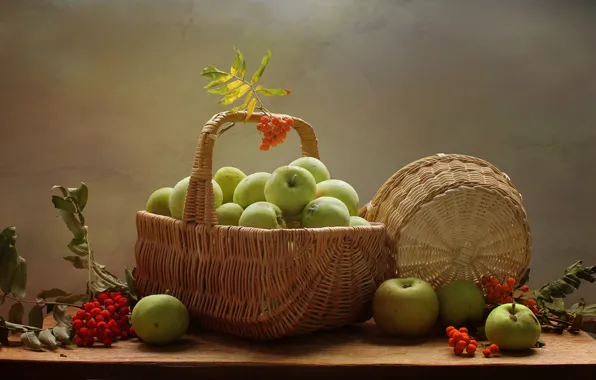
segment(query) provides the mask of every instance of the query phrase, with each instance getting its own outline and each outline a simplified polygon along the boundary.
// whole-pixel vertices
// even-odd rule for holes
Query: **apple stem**
[[[298,175],[294,174],[291,179],[290,182],[290,186],[293,187],[295,183],[295,181],[297,177],[297,176]]]

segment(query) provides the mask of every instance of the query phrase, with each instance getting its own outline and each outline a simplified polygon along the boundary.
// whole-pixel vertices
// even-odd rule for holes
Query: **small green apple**
[[[444,324],[448,326],[462,327],[467,323],[481,322],[484,315],[485,303],[484,297],[480,289],[472,281],[464,279],[459,279],[451,282],[439,289],[437,293],[440,305],[440,316]]]
[[[288,166],[296,166],[301,167],[307,170],[312,174],[315,179],[316,183],[331,179],[330,174],[326,166],[319,159],[312,157],[301,157],[291,162]]]
[[[281,209],[279,207],[272,203],[264,201],[260,201],[249,205],[244,211],[240,217],[238,224],[239,226],[260,228],[265,229],[274,229],[285,228],[286,226]]]
[[[522,350],[532,348],[540,337],[542,329],[538,320],[532,311],[524,305],[518,304],[506,303],[494,308],[489,314],[485,323],[485,334],[488,340],[492,343],[498,345],[500,349],[507,350]]]
[[[177,219],[182,219],[184,213],[184,209],[187,192],[189,186],[190,180],[190,176],[188,176],[179,181],[174,187],[169,199],[169,205],[171,213],[171,216]],[[216,209],[222,205],[222,199],[223,197],[222,190],[218,183],[213,180],[211,180],[214,194],[214,201]]]
[[[171,213],[169,205],[169,200],[172,193],[173,189],[172,187],[162,187],[162,188],[155,190],[149,197],[146,204],[146,211],[150,213],[166,216],[171,216]]]
[[[357,216],[350,216],[350,226],[371,226],[371,224],[365,219],[361,217]]]
[[[348,209],[344,203],[338,199],[331,197],[321,197],[315,199],[308,203],[304,209],[301,221],[302,228],[316,228],[342,226],[349,226],[350,222],[350,217]]]
[[[439,303],[436,293],[430,284],[418,278],[410,277],[406,278],[394,278],[384,281],[377,289],[373,298],[373,316],[376,326],[386,334],[399,337],[414,337],[423,336],[431,330],[437,321],[439,313]]]
[[[267,172],[257,172],[249,175],[240,181],[235,190],[233,196],[233,202],[238,204],[244,208],[248,207],[251,204],[260,201],[266,201],[264,193],[264,189],[268,179],[272,176]]]
[[[331,179],[329,180],[323,181],[317,184],[315,199],[324,196],[328,196],[336,198],[345,203],[351,216],[358,216],[359,197],[355,189],[351,185],[344,181],[336,179]]]
[[[246,178],[246,174],[237,168],[228,166],[224,166],[217,170],[213,178],[219,185],[223,193],[223,203],[228,203],[233,201],[234,192],[238,184],[245,178]]]
[[[315,198],[315,194],[317,185],[313,175],[305,169],[297,166],[283,166],[276,169],[266,183],[264,190],[266,201],[277,205],[282,211],[284,215],[291,216],[300,214],[306,205]]]
[[[237,226],[240,218],[244,210],[241,206],[235,203],[232,202],[223,204],[215,210],[218,218],[218,225],[230,225]]]

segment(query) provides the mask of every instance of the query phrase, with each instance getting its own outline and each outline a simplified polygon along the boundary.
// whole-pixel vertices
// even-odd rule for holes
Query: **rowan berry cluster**
[[[485,356],[483,357],[488,357],[492,355],[497,355],[499,352],[499,347],[495,344],[491,344],[490,346],[485,348],[482,352],[482,354]]]
[[[456,329],[453,325],[446,328],[446,332],[449,338],[448,342],[449,346],[453,347],[455,355],[462,355],[464,351],[470,355],[474,355],[478,346],[478,342],[469,335],[467,328],[463,327]]]
[[[134,331],[129,322],[129,318],[130,310],[127,297],[122,296],[121,292],[103,292],[95,299],[83,304],[83,309],[78,311],[73,317],[73,321],[72,325],[75,332],[75,343],[80,347],[84,346],[91,347],[97,342],[106,346],[111,346],[114,340],[121,339],[125,340],[134,335]]]
[[[294,119],[290,117],[282,118],[275,116],[271,117],[264,115],[261,119],[257,126],[257,130],[262,133],[262,141],[260,145],[260,150],[267,151],[272,147],[274,147],[284,142],[288,133],[294,124]]]
[[[515,286],[517,282],[514,278],[508,278],[504,281],[501,281],[497,278],[493,276],[482,276],[482,283],[477,283],[478,286],[485,291],[487,304],[494,305],[513,302],[514,292],[517,288]],[[539,310],[535,307],[536,303],[534,299],[529,298],[527,299],[516,299],[516,302],[526,305],[535,313]],[[517,289],[523,294],[530,294],[530,289],[526,284]]]

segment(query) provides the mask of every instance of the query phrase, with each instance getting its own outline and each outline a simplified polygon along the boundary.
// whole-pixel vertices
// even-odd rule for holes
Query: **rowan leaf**
[[[261,94],[265,96],[285,96],[287,95],[291,92],[287,90],[282,88],[266,88],[259,85],[259,86],[256,87],[256,91]]]
[[[59,288],[52,288],[50,289],[41,291],[41,292],[37,294],[36,298],[39,299],[46,299],[58,297],[67,296],[71,294]]]
[[[224,95],[240,87],[244,82],[240,80],[234,80],[218,88],[208,90],[209,93]]]
[[[135,292],[136,294],[136,281],[130,269],[126,268],[125,269],[125,277],[126,283],[128,287],[130,292],[134,294]]]
[[[34,305],[30,310],[28,314],[28,324],[33,327],[42,328],[43,324],[43,312],[42,307],[38,305]]]
[[[87,204],[89,194],[87,185],[85,183],[81,183],[81,185],[78,189],[77,191],[77,195],[79,211],[82,212],[85,208]]]
[[[30,331],[21,334],[21,342],[28,348],[29,348],[33,350],[42,350],[42,344],[35,333],[36,332]]]
[[[249,103],[247,109],[247,114],[245,120],[249,120],[253,114],[254,112],[257,101],[257,99],[256,98],[252,98]]]
[[[57,297],[55,300],[56,303],[69,304],[75,304],[79,302],[84,302],[88,300],[88,295],[86,294],[72,294],[65,296],[61,297]]]
[[[54,326],[52,330],[53,334],[57,340],[58,341],[66,345],[72,344],[72,342],[70,338],[70,331],[68,327],[63,325],[56,325],[58,326]]]
[[[69,192],[65,187],[56,185],[54,186],[53,186],[52,190],[58,189],[60,190],[62,194],[65,198],[69,196]]]
[[[9,310],[8,319],[9,322],[17,324],[23,324],[23,320],[24,308],[23,304],[20,302],[18,302],[13,304]]]
[[[87,258],[82,258],[79,256],[65,256],[67,257],[62,257],[66,260],[71,262],[76,269],[87,269],[89,268],[89,264]]]
[[[27,264],[26,260],[22,257],[18,255],[17,261],[17,265],[12,277],[12,282],[10,291],[15,297],[19,299],[23,299],[26,295],[27,275]]]
[[[252,98],[253,96],[253,92],[249,92],[246,96],[243,103],[239,106],[235,107],[230,110],[231,113],[237,112],[242,109],[246,108],[249,102]]]
[[[52,315],[55,321],[62,324],[70,324],[72,321],[72,316],[68,313],[65,312],[65,306],[59,305],[55,305],[52,311]]]
[[[39,333],[38,337],[39,341],[50,349],[53,350],[57,348],[57,342],[56,338],[49,329],[45,329],[40,332]]]
[[[252,88],[249,84],[244,84],[231,91],[221,99],[219,103],[223,105],[228,105],[233,103],[236,101]]]
[[[251,79],[251,82],[253,85],[256,84],[264,72],[270,60],[271,56],[271,52],[272,51],[268,50],[266,55],[262,58],[260,66],[257,70],[253,75]]]
[[[240,78],[244,79],[244,78],[246,71],[246,62],[243,55],[240,50],[236,47],[234,47],[235,53],[236,51],[236,56],[235,60],[234,60],[230,70],[231,74]]]
[[[202,71],[201,75],[210,79],[215,80],[219,79],[220,80],[225,77],[230,75],[230,74],[216,68],[217,67],[211,66],[206,66]]]
[[[86,236],[86,229],[84,225],[80,222],[76,218],[74,213],[69,212],[59,209],[58,211],[58,215],[64,222],[75,238],[82,238]]]
[[[79,256],[88,256],[89,254],[89,250],[87,240],[84,238],[73,238],[69,243],[67,247],[74,253]]]
[[[53,195],[52,198],[52,204],[53,202],[55,208],[65,211],[69,213],[73,213],[73,214],[77,212],[76,207],[73,203],[73,202],[59,196]]]

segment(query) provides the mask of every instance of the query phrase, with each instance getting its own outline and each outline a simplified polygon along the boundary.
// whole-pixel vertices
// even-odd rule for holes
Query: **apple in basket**
[[[330,173],[324,163],[318,159],[313,157],[301,157],[289,163],[289,166],[296,166],[301,167],[307,170],[312,174],[315,179],[316,183],[319,183],[331,179]]]
[[[233,201],[233,196],[236,188],[241,181],[246,178],[246,174],[239,169],[234,167],[228,166],[224,166],[217,170],[212,179],[221,187],[223,197],[222,202],[223,204],[228,203]]]
[[[233,198],[233,202],[236,203],[245,209],[252,204],[261,201],[266,201],[264,193],[265,186],[268,180],[271,176],[271,174],[267,172],[256,172],[247,176],[239,182],[234,192]]]
[[[426,334],[435,326],[439,313],[439,302],[435,291],[430,284],[418,278],[409,277],[407,278],[395,278],[384,281],[377,289],[373,298],[373,318],[377,327],[387,335],[399,337],[418,337]]]
[[[183,215],[186,196],[190,181],[190,176],[187,176],[178,182],[174,187],[169,200],[169,205],[171,216],[177,219],[182,219]],[[223,202],[223,193],[221,188],[218,183],[214,180],[212,180],[212,184],[214,195],[214,200],[216,208],[220,206]]]
[[[264,201],[257,202],[250,205],[244,210],[239,219],[238,226],[267,229],[272,229],[285,228],[286,224],[281,209],[274,204]]]
[[[341,226],[350,226],[350,215],[347,207],[341,200],[331,197],[320,197],[309,202],[302,213],[301,223],[304,228],[315,228]]]
[[[316,184],[316,192],[315,197],[317,198],[325,196],[333,197],[342,201],[347,206],[351,216],[358,216],[359,198],[358,194],[356,191],[350,184],[342,180],[336,179],[330,179]]]
[[[300,214],[308,203],[315,198],[315,194],[317,185],[313,175],[307,170],[301,167],[285,165],[278,168],[273,172],[267,181],[264,190],[264,194],[267,202],[274,204],[279,207],[284,215],[291,217]]]

